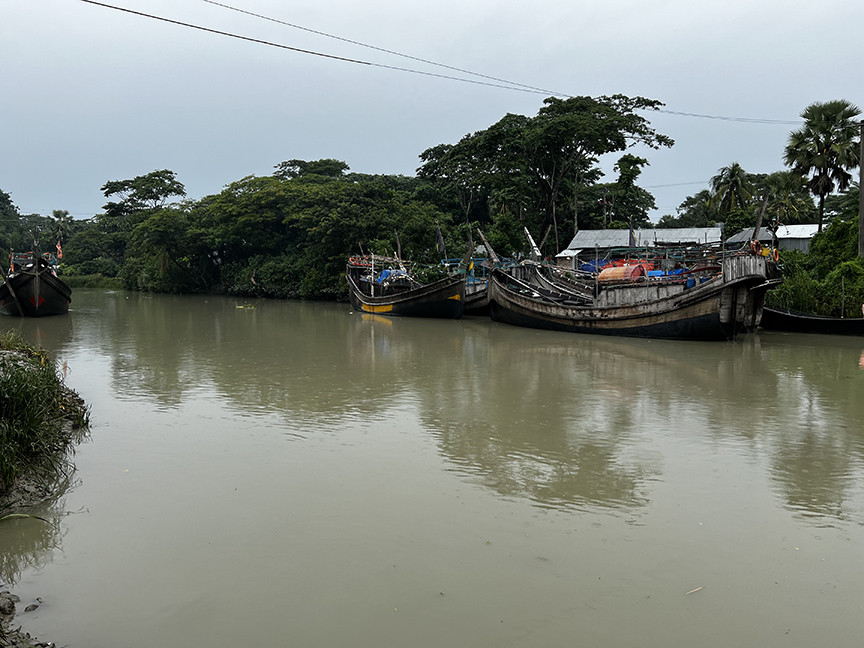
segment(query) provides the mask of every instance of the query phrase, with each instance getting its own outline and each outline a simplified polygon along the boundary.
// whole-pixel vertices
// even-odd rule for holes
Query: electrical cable
[[[92,0],[79,0],[85,3],[185,27],[219,35],[287,50],[345,62],[439,78],[473,84],[537,94],[546,94],[546,91],[480,81],[476,80],[394,66],[345,57],[304,49],[215,29],[151,14]]]
[[[484,86],[518,91],[535,94],[542,94],[572,98],[574,95],[552,91],[487,75],[413,56],[304,27],[211,0],[202,0],[206,3],[334,39],[451,70],[489,80],[484,81],[360,60],[291,46],[206,27],[92,0],[79,0],[85,3],[214,34],[324,58],[396,71]],[[801,125],[801,121],[723,116],[679,111],[657,108],[656,112],[679,116],[745,123],[783,125]]]
[[[565,93],[561,93],[484,74],[411,55],[350,39],[267,16],[212,0],[203,0],[203,2],[261,19],[329,38],[392,55],[466,74],[535,91],[549,95],[562,96],[570,96]]]

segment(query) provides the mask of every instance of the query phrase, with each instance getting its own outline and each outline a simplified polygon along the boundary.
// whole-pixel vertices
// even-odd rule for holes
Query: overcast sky
[[[508,113],[535,116],[547,94],[499,88],[335,60],[210,33],[74,0],[0,0],[0,185],[21,212],[48,214],[59,208],[85,219],[99,212],[106,201],[99,188],[107,181],[127,179],[163,168],[174,170],[192,200],[220,192],[225,185],[248,175],[269,175],[281,160],[337,158],[357,172],[414,175],[422,150],[488,127]],[[737,160],[750,173],[782,170],[782,150],[793,125],[683,116],[674,112],[794,123],[808,103],[842,98],[864,106],[861,33],[864,3],[857,0],[468,0],[224,0],[224,4],[273,19],[267,20],[199,0],[106,0],[106,4],[295,48],[391,66],[480,81],[484,79],[298,29],[282,22],[485,75],[570,95],[636,94],[662,101],[669,112],[647,114],[656,129],[677,141],[669,150],[632,149],[650,160],[640,182],[656,196],[658,216],[672,213],[685,197],[702,189],[719,168]]]

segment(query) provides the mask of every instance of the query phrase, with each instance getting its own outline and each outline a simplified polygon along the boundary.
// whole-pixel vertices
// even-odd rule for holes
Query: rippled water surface
[[[76,291],[69,317],[0,322],[53,352],[91,408],[91,438],[78,448],[68,489],[38,511],[55,524],[23,519],[0,524],[0,580],[22,596],[22,606],[40,596],[40,608],[16,618],[29,632],[72,648],[192,646],[614,647],[861,646],[864,619],[864,339],[762,333],[726,343],[625,340],[514,328],[473,317],[457,321],[389,319],[352,313],[346,305]]]

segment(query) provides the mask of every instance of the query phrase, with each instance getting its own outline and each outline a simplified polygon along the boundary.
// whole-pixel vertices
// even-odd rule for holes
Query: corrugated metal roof
[[[784,225],[777,228],[777,237],[779,240],[790,239],[810,239],[818,232],[818,224],[800,224],[798,225]],[[726,240],[729,243],[739,243],[751,240],[753,228],[748,228]],[[761,227],[758,237],[760,241],[768,241],[772,240],[772,235],[770,230],[766,227]]]
[[[634,234],[637,246],[652,246],[658,243],[666,244],[709,243],[720,242],[722,237],[722,230],[718,227],[704,228],[650,228],[634,230]],[[629,230],[623,229],[608,229],[604,230],[579,230],[567,247],[567,250],[625,247],[629,247]]]

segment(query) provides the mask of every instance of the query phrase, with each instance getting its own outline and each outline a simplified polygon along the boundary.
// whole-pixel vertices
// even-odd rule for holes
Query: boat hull
[[[448,277],[432,283],[396,293],[373,296],[366,293],[362,288],[358,279],[349,271],[347,275],[350,301],[354,309],[366,313],[394,316],[458,319],[464,314],[464,295],[465,277]]]
[[[782,310],[764,307],[760,326],[765,329],[790,332],[841,335],[859,335],[864,336],[864,318],[835,318]]]
[[[537,312],[537,308],[521,307],[515,303],[496,299],[491,303],[490,316],[495,321],[525,327],[570,332],[646,338],[704,340],[717,340],[730,339],[740,331],[731,326],[721,323],[716,306],[707,300],[700,305],[666,314],[622,319],[573,315],[561,317]]]
[[[464,300],[464,314],[471,315],[488,316],[490,313],[490,308],[488,288],[488,281],[483,281],[470,284],[466,284]]]
[[[0,287],[0,313],[13,316],[38,317],[60,315],[68,312],[71,299],[71,291],[65,283],[45,268],[37,272],[22,271],[9,275]]]
[[[620,285],[598,289],[598,294],[587,304],[583,298],[537,286],[535,291],[513,288],[505,272],[495,271],[489,281],[492,320],[520,326],[570,332],[636,337],[700,340],[718,340],[731,339],[741,332],[755,329],[759,322],[765,293],[772,283],[766,279],[764,263],[754,258],[731,262],[721,275],[693,287],[669,283]]]

